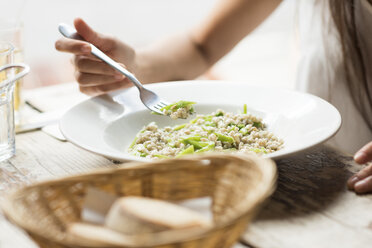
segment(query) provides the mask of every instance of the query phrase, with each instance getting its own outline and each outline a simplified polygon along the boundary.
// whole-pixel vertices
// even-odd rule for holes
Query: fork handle
[[[91,47],[91,52],[92,54],[106,63],[110,66],[124,75],[139,89],[141,89],[144,87],[143,86],[135,76],[123,67],[108,56],[95,46],[94,45],[89,43]]]

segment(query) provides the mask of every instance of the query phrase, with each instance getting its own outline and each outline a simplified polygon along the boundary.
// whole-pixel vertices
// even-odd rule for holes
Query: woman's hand
[[[372,164],[369,164],[369,165],[350,178],[347,183],[349,189],[353,190],[357,193],[363,193],[372,192]],[[362,148],[355,154],[354,159],[357,163],[362,164],[367,163],[372,161],[372,141],[371,141]]]
[[[73,63],[75,67],[75,76],[80,88],[80,91],[89,95],[98,95],[123,88],[131,86],[131,84],[128,79],[105,63],[96,58],[90,53],[91,49],[88,42],[63,38],[55,42],[55,46],[58,51],[67,52],[74,54]],[[91,43],[100,49],[106,54],[129,69],[131,72],[135,73],[135,51],[130,47],[114,38],[103,35],[96,32],[92,29],[81,19],[78,18],[74,20],[74,25],[78,33],[87,41]]]

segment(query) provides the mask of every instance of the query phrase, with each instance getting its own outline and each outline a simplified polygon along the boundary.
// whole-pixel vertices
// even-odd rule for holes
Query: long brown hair
[[[372,131],[372,82],[368,82],[367,73],[367,69],[372,70],[372,64],[371,65],[366,65],[362,55],[363,52],[360,45],[360,41],[357,34],[357,27],[355,19],[355,1],[361,1],[359,0],[329,0],[329,6],[334,23],[338,31],[342,48],[344,65],[346,74],[347,84],[354,102],[357,108],[360,112]],[[366,44],[371,46],[372,44]],[[371,68],[366,67],[370,66]]]

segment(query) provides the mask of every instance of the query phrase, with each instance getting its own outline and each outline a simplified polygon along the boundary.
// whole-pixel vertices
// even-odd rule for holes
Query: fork
[[[155,93],[145,88],[140,82],[134,75],[112,59],[95,46],[93,44],[89,43],[91,47],[91,54],[92,54],[109,65],[110,66],[124,75],[136,86],[140,94],[140,98],[142,102],[147,108],[156,113],[164,115],[164,113],[160,110],[164,107],[170,104],[166,101],[162,99]],[[67,24],[61,23],[58,27],[60,33],[67,38],[78,40],[81,40],[86,42],[83,37],[79,35],[75,29]]]

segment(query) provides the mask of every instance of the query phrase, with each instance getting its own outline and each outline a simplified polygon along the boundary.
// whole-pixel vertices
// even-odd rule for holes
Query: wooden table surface
[[[298,155],[277,161],[279,173],[277,190],[267,202],[256,219],[248,228],[241,241],[251,247],[265,247],[269,248],[284,247],[339,247],[369,247],[372,243],[372,195],[358,195],[347,190],[345,185],[347,178],[362,167],[354,163],[351,156],[346,155],[325,145],[321,145],[316,148]],[[98,168],[114,168],[119,166],[112,161],[81,149],[68,142],[62,142],[41,131],[35,131],[16,135],[17,155],[6,162],[0,163],[0,202],[9,191],[31,183],[48,179],[89,172]],[[28,93],[26,100],[35,104],[38,109],[48,110],[52,108],[66,107],[66,100],[73,95],[76,102],[80,99],[76,89],[70,85],[37,90]],[[7,221],[0,213],[0,248],[38,247],[30,240],[27,235]],[[61,87],[65,89],[61,94]],[[244,247],[242,244],[235,247]]]

